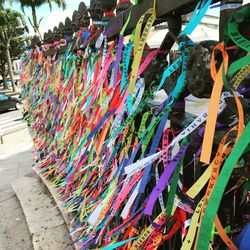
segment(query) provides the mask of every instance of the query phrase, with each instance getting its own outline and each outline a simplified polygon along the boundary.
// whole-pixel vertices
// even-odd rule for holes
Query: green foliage
[[[24,50],[22,46],[23,42],[22,41],[21,36],[27,28],[25,25],[25,22],[23,16],[17,11],[9,9],[0,9],[0,73],[3,78],[7,77],[6,66],[6,62],[8,65],[8,69],[12,68],[11,58],[12,59],[17,58],[22,54]],[[20,26],[21,23],[17,21],[17,18],[21,19],[22,25]],[[11,70],[10,74],[12,78],[13,74]]]
[[[35,8],[39,8],[41,6],[45,4],[48,4],[51,9],[52,7],[52,2],[54,2],[59,7],[65,8],[66,6],[66,4],[64,0],[18,0],[16,1],[20,2],[22,8],[25,7],[30,7],[34,6]]]
[[[23,16],[17,11],[9,9],[4,10],[3,8],[1,11],[0,9],[0,46],[7,48],[10,44],[11,39],[14,39],[24,33],[25,30],[27,30],[27,28],[26,26],[20,27],[18,26],[17,17],[19,17],[22,21],[23,24],[25,24],[25,22]]]
[[[9,45],[10,54],[12,59],[19,58],[22,54],[24,51],[24,49],[18,38],[12,38],[10,41],[10,47]],[[5,51],[5,47],[1,46],[0,47],[0,63],[6,62],[5,54],[4,49]]]
[[[5,2],[5,0],[0,0],[0,9],[1,11],[4,7],[3,6]]]
[[[12,9],[7,9],[5,10],[0,10],[0,52],[1,60],[6,60],[4,55],[3,57],[5,48],[9,48],[11,57],[12,58],[18,57],[23,53],[22,42],[20,38],[20,35],[22,35],[25,29],[27,30],[23,16],[18,11],[10,10]],[[24,26],[23,27],[19,27],[16,19],[18,16],[21,20]]]
[[[31,8],[32,12],[32,23],[30,19],[29,20],[35,31],[35,32],[39,32],[39,26],[41,19],[40,20],[40,21],[37,20],[36,9],[45,4],[48,4],[50,8],[51,11],[52,7],[52,2],[54,2],[58,7],[62,7],[64,10],[66,6],[66,4],[64,0],[15,0],[21,4],[21,8],[23,11],[24,13],[24,7],[27,7]]]

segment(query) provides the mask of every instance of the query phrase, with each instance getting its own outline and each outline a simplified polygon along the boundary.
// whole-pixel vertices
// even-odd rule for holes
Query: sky
[[[60,9],[54,4],[52,4],[52,11],[50,12],[48,5],[44,5],[37,9],[37,14],[38,20],[43,17],[42,22],[41,20],[40,30],[42,34],[50,29],[53,29],[54,26],[58,26],[58,25],[61,21],[64,22],[66,17],[68,17],[72,18],[73,11],[78,9],[79,3],[83,1],[85,2],[86,6],[89,6],[89,0],[70,0],[65,0],[67,5],[65,10],[61,9]],[[29,8],[25,8],[25,15],[26,22],[29,28],[30,34],[30,35],[34,35],[34,33],[33,29],[29,23],[28,18],[27,19],[28,15],[31,19],[31,11]],[[10,4],[6,4],[5,7],[10,7],[21,12],[20,3],[19,5],[18,1],[14,1],[14,2],[11,7]],[[219,15],[219,8],[215,8],[213,9],[209,9],[207,13],[213,15]],[[249,3],[250,1],[250,0],[244,0],[243,3]]]
[[[66,17],[68,17],[72,18],[72,13],[73,15],[74,10],[77,10],[80,2],[84,2],[88,7],[89,5],[90,0],[65,0],[66,4],[66,8],[64,11],[62,8],[58,8],[55,4],[52,3],[52,11],[50,12],[49,6],[46,4],[37,9],[37,14],[38,20],[43,17],[42,22],[41,20],[40,30],[42,34],[50,29],[53,29],[54,26],[58,26],[58,25],[61,21],[64,23]],[[32,16],[30,8],[24,8],[25,12],[24,16],[30,32],[30,35],[34,35],[34,32],[28,20],[28,15],[32,21]],[[20,5],[17,0],[12,5],[8,4],[5,4],[5,7],[9,7],[21,12],[22,13],[20,6]]]

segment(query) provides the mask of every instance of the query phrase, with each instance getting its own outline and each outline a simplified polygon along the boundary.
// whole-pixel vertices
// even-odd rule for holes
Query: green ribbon
[[[186,153],[185,152],[179,161],[176,168],[175,169],[173,173],[170,189],[169,191],[167,200],[166,205],[166,214],[170,219],[171,213],[173,208],[175,195],[177,191],[178,182],[180,173],[181,172],[181,168],[183,165],[183,163],[184,157]],[[182,142],[180,146],[180,148],[184,146],[188,143],[188,139],[189,138],[185,137]]]
[[[247,147],[250,142],[250,136],[249,138],[250,130],[250,123],[249,121],[246,127],[241,136],[235,145],[231,153],[225,163],[218,178],[208,203],[204,216],[202,220],[200,232],[197,246],[197,250],[202,250],[209,249],[209,243],[213,226],[213,223],[217,212],[225,189],[229,179],[236,164]]]
[[[243,7],[238,11],[233,14],[230,19],[226,30],[225,31],[225,38],[227,38],[229,34],[229,36],[234,43],[239,47],[244,50],[248,52],[250,52],[250,41],[243,37],[240,33],[238,29],[238,25],[244,20],[250,16],[250,5],[247,5]]]

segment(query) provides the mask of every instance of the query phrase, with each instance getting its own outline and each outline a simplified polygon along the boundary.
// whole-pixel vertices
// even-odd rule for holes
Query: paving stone
[[[17,158],[15,157],[9,157],[6,159],[0,159],[0,171],[8,169],[17,169]]]
[[[73,230],[73,228],[71,222],[73,218],[71,213],[67,213],[61,201],[61,197],[56,188],[45,178],[39,173],[39,169],[35,167],[34,166],[34,171],[36,172],[38,177],[40,178],[42,182],[46,187],[50,193],[53,198],[53,199],[57,205],[57,206],[60,210],[65,222],[67,226],[69,231]],[[73,242],[77,240],[77,237],[81,236],[80,235],[80,234],[76,232],[70,236]],[[75,249],[80,249],[79,245],[76,242],[74,245]]]
[[[38,179],[36,179],[29,177],[22,177],[11,184],[19,200],[25,215],[29,230],[32,236],[32,240],[33,244],[35,250],[47,250],[74,249],[72,245],[72,241],[70,239],[66,241],[64,239],[67,235],[69,233],[63,219],[61,214],[58,208],[54,206],[53,201],[46,192],[45,188]]]
[[[17,174],[13,175],[1,175],[1,172],[0,175],[0,186],[6,185],[9,184],[13,181],[14,181],[18,178]]]
[[[5,184],[7,185],[2,185],[0,188],[0,202],[5,201],[3,200],[7,200],[15,196],[15,194],[13,190],[12,189],[10,184]]]
[[[26,176],[28,174],[33,171],[31,166],[30,165],[25,167],[19,168],[21,167],[18,168],[17,173],[18,177]]]
[[[0,191],[0,250],[32,250],[33,248],[31,238],[24,215],[19,202],[14,192],[9,184],[2,187]]]
[[[52,203],[50,198],[45,194],[44,189],[40,182],[38,180],[28,177],[22,177],[11,184],[20,201],[22,207],[24,211],[31,234],[37,233],[45,229],[52,228],[64,224],[64,222],[60,214],[59,210],[54,207]]]
[[[3,176],[3,178],[7,176],[17,176],[17,168],[13,168],[3,169],[1,167],[0,172],[2,178]]]
[[[33,243],[34,249],[45,250],[73,250],[74,248],[71,241],[69,240],[65,240],[61,241],[61,239],[65,237],[68,233],[68,231],[63,224],[60,226],[55,228],[51,228],[42,232],[34,234],[33,237]],[[47,241],[47,240],[49,238],[53,240]]]

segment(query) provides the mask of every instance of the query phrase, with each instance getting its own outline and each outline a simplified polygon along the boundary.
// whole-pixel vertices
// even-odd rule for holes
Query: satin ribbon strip
[[[40,174],[47,178],[61,195],[61,201],[67,213],[72,215],[72,229],[68,236],[74,235],[80,249],[156,249],[163,244],[171,244],[173,237],[178,240],[183,249],[192,249],[197,245],[197,249],[211,249],[210,239],[234,249],[244,244],[245,239],[240,243],[229,240],[239,229],[233,225],[224,225],[217,215],[219,204],[223,195],[230,195],[240,200],[240,206],[246,202],[245,172],[239,180],[235,179],[243,168],[236,169],[232,187],[225,189],[235,165],[246,166],[244,154],[248,144],[249,124],[244,128],[244,118],[248,122],[248,115],[244,113],[247,103],[243,99],[248,93],[245,85],[249,79],[249,40],[240,37],[239,26],[242,20],[249,17],[249,6],[243,7],[238,14],[233,14],[226,29],[225,41],[215,46],[211,63],[211,73],[214,83],[214,89],[211,97],[209,110],[204,110],[181,129],[174,129],[168,126],[169,114],[179,101],[185,91],[188,58],[193,42],[188,38],[200,21],[209,7],[211,0],[202,0],[197,5],[188,24],[178,37],[180,56],[150,83],[144,78],[150,71],[151,63],[161,51],[149,49],[146,44],[153,24],[156,19],[155,5],[143,14],[129,38],[124,39],[125,30],[130,21],[129,17],[121,29],[119,39],[112,41],[106,40],[113,27],[104,29],[102,34],[93,24],[75,34],[76,42],[81,42],[80,51],[73,53],[73,44],[65,40],[45,47],[59,46],[65,42],[66,52],[45,57],[43,49],[38,47],[26,52],[22,57],[22,68],[21,81],[26,117],[34,143],[36,166]],[[174,88],[157,108],[150,108],[149,104],[170,77],[174,84]],[[233,116],[230,120],[234,120],[230,125],[225,122],[216,123],[216,117],[224,115],[228,110],[228,100],[238,111],[230,110]],[[219,131],[225,131],[219,144],[214,144],[214,136]],[[222,54],[223,63],[218,66],[215,57],[217,52]],[[240,51],[245,53],[235,61],[231,60]],[[209,163],[211,155],[215,156],[207,167],[200,162]],[[93,39],[100,34],[93,47]],[[186,173],[193,173],[187,181]],[[232,203],[232,208],[237,208],[238,204]],[[203,134],[205,121],[206,125],[204,139]],[[204,197],[198,202],[199,194]],[[249,214],[244,210],[245,219]],[[188,152],[194,152],[189,158]],[[118,22],[115,27],[122,25]]]

